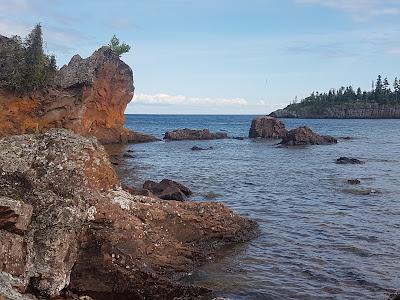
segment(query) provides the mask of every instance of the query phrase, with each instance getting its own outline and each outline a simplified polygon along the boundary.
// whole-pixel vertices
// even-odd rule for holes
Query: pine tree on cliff
[[[40,24],[37,24],[28,36],[25,41],[26,47],[26,80],[27,84],[31,89],[43,82],[43,78],[44,74],[42,73],[43,55],[44,57],[43,46],[42,29]]]
[[[120,56],[125,53],[129,52],[131,48],[130,45],[127,44],[123,42],[121,45],[120,42],[116,35],[113,35],[108,46],[110,49]]]

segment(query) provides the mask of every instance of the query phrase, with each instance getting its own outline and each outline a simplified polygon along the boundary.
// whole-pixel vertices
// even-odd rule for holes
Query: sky
[[[400,0],[117,0],[109,1],[95,0],[0,0],[0,34],[26,36],[36,23],[42,23],[47,52],[56,55],[59,67],[67,63],[75,53],[85,58],[101,46],[107,44],[113,34],[132,46],[132,50],[121,57],[134,71],[135,95],[126,113],[185,114],[266,114],[276,109],[284,107],[295,99],[302,99],[314,91],[325,91],[336,87],[351,85],[367,90],[371,89],[371,82],[380,74],[392,82],[395,76],[400,77]]]

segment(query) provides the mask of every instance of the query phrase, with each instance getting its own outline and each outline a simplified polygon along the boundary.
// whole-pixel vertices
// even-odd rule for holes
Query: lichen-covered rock
[[[225,139],[227,138],[227,134],[223,132],[211,132],[207,129],[197,130],[185,128],[186,129],[178,129],[170,132],[166,132],[164,136],[165,141],[166,140],[208,140],[221,139]]]
[[[108,190],[118,182],[117,178],[110,165],[108,158],[103,149],[94,139],[87,139],[65,130],[50,130],[42,135],[24,135],[4,138],[0,140],[0,196],[15,199],[33,207],[32,221],[29,228],[24,234],[24,256],[26,261],[25,272],[21,275],[27,284],[44,295],[55,296],[69,284],[70,271],[76,260],[78,246],[77,239],[87,218],[87,213],[90,207],[89,199],[97,196],[92,192],[103,189]],[[6,265],[2,270],[8,270]]]
[[[131,68],[121,60],[117,54],[107,47],[102,47],[86,59],[82,59],[79,55],[75,55],[68,65],[63,66],[56,75],[56,85],[45,90],[37,91],[25,96],[16,95],[0,90],[0,137],[17,134],[44,132],[50,128],[66,128],[85,136],[94,136],[102,143],[139,142],[147,142],[156,140],[156,138],[124,128],[125,118],[124,112],[134,93],[133,77]]]
[[[249,239],[254,233],[255,223],[236,214],[220,203],[208,203],[165,201],[151,197],[133,195],[123,190],[104,149],[95,139],[87,139],[63,129],[52,129],[43,134],[7,137],[0,140],[0,197],[15,199],[33,207],[31,222],[25,231],[18,234],[0,231],[8,246],[0,247],[1,269],[8,272],[6,277],[0,277],[0,298],[17,299],[20,293],[32,293],[41,298],[56,297],[70,291],[79,296],[89,296],[95,299],[172,299],[176,297],[194,297],[208,293],[207,289],[183,284],[176,281],[183,272],[187,272],[213,255],[225,245]],[[19,277],[17,287],[11,274]],[[19,299],[30,299],[25,295]]]
[[[289,131],[282,140],[281,145],[288,146],[314,145],[318,145],[335,144],[337,143],[337,139],[331,136],[321,135],[313,132],[308,126],[303,126]]]
[[[262,116],[264,117],[259,117],[253,120],[251,126],[249,133],[249,138],[272,138],[277,139],[282,138],[288,133],[283,122],[275,118],[268,116]]]

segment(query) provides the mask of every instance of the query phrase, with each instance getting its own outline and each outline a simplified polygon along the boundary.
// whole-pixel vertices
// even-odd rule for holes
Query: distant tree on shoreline
[[[38,23],[24,41],[19,36],[15,36],[10,39],[5,39],[0,45],[0,89],[5,89],[14,92],[25,93],[52,84],[57,69],[55,55],[45,55],[43,48],[42,26]]]
[[[362,91],[360,87],[355,92],[352,86],[342,87],[336,90],[332,89],[324,93],[314,92],[309,96],[305,98],[298,103],[293,103],[287,106],[287,110],[293,110],[305,108],[315,111],[320,111],[321,109],[335,105],[350,104],[362,103],[381,104],[400,104],[400,80],[396,77],[393,84],[393,90],[391,89],[389,81],[386,76],[382,81],[382,76],[379,75],[371,91]]]
[[[123,42],[122,45],[116,35],[113,35],[108,46],[110,49],[120,56],[125,53],[129,52],[131,48],[131,46]]]

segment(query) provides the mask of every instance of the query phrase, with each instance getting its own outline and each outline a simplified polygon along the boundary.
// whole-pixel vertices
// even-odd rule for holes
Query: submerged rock
[[[356,158],[345,157],[341,157],[337,159],[336,158],[336,163],[339,164],[365,164],[365,162],[360,160]]]
[[[135,196],[123,190],[103,148],[95,139],[87,139],[65,130],[49,130],[45,134],[8,137],[0,140],[0,197],[4,200],[2,206],[15,217],[2,219],[6,225],[1,228],[0,267],[0,298],[11,299],[37,299],[25,293],[31,292],[43,298],[55,297],[70,290],[79,297],[88,296],[94,299],[156,299],[191,298],[208,293],[207,289],[183,284],[175,281],[181,273],[189,271],[228,244],[247,240],[252,237],[256,226],[254,222],[235,214],[221,203],[165,201],[143,196]],[[23,209],[18,211],[15,201],[20,202]],[[34,208],[29,222],[29,206]],[[175,184],[188,195],[189,190]]]
[[[318,145],[335,144],[337,143],[337,139],[331,136],[326,136],[328,135],[323,136],[313,132],[308,126],[303,126],[298,128],[291,130],[287,132],[286,136],[284,136],[280,144],[286,146],[312,145]]]
[[[165,141],[166,140],[208,140],[221,139],[225,139],[227,138],[227,134],[223,132],[216,132],[214,133],[209,131],[208,129],[196,130],[186,128],[184,129],[178,129],[170,132],[166,132],[164,136]]]
[[[188,188],[180,183],[168,179],[164,179],[159,183],[150,180],[146,181],[143,185],[143,189],[148,190],[155,194],[155,195],[161,199],[168,200],[186,201],[188,196],[192,195],[192,191]]]
[[[208,150],[212,150],[215,149],[211,146],[207,148],[197,147],[199,146],[194,146],[190,149],[193,151],[203,151]]]
[[[349,179],[346,181],[350,184],[355,185],[361,184],[361,181],[358,179]]]
[[[259,117],[253,120],[251,126],[249,133],[249,138],[273,138],[280,139],[286,137],[287,131],[283,122],[273,117],[267,116],[262,116],[264,117]]]

